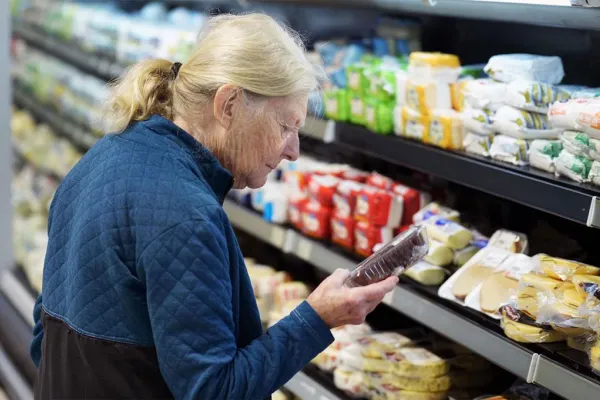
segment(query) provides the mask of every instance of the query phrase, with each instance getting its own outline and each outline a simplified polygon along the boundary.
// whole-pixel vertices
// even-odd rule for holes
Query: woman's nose
[[[291,161],[295,161],[298,159],[299,155],[299,138],[298,133],[295,133],[288,141],[288,142],[284,150],[283,157],[288,160]]]

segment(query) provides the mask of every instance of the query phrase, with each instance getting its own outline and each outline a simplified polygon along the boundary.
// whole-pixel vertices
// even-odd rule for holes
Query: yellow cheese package
[[[366,375],[363,371],[357,370],[343,366],[339,366],[334,370],[333,375],[334,385],[339,389],[343,391],[352,397],[363,397],[369,393]]]
[[[346,325],[336,328],[332,329],[332,334],[334,337],[334,341],[331,346],[332,347],[339,350],[352,344],[356,342],[359,338],[371,333],[371,328],[368,324],[364,323],[359,325]]]
[[[394,361],[392,372],[397,376],[412,377],[437,377],[445,374],[449,371],[449,366],[447,362],[426,349],[417,347],[413,348],[408,347],[397,350],[391,357]]]
[[[308,296],[309,291],[307,285],[302,282],[287,282],[279,284],[275,289],[274,294],[274,302],[275,308],[282,305],[289,301],[299,300],[304,299]]]
[[[431,264],[439,266],[445,266],[452,263],[454,258],[454,250],[449,246],[438,241],[434,240],[430,240],[428,252],[424,258],[425,261]]]
[[[339,354],[339,364],[348,368],[368,372],[379,372],[384,373],[391,372],[394,366],[395,362],[391,356],[387,356],[386,358],[373,358],[365,357],[362,352],[364,347],[359,344],[353,344],[343,348]]]
[[[443,268],[429,263],[425,261],[421,261],[416,264],[410,268],[403,273],[410,278],[424,285],[428,285],[428,286],[441,284],[447,276],[447,271]]]
[[[455,222],[459,222],[460,218],[460,214],[459,212],[448,207],[443,206],[436,202],[431,202],[413,215],[413,223],[417,224],[422,222],[430,217],[434,215],[438,215],[444,218]]]
[[[424,141],[425,143],[445,149],[454,150],[461,150],[463,143],[463,129],[462,120],[459,113],[453,110],[441,109],[435,109],[430,112],[430,121],[429,134]]]
[[[386,358],[386,354],[393,352],[412,343],[412,340],[407,337],[395,332],[382,332],[378,333],[374,333],[366,335],[358,339],[357,341],[362,347],[361,354],[366,357],[373,358]]]
[[[402,119],[403,127],[401,130],[404,137],[421,141],[427,140],[429,133],[429,118],[428,114],[423,114],[408,107],[403,107],[402,112]]]
[[[572,289],[575,287],[571,282],[564,282],[558,279],[555,279],[544,275],[532,273],[528,273],[521,276],[520,281],[525,285],[536,289],[542,291],[562,291]],[[535,257],[533,257],[534,263],[535,261]]]
[[[537,318],[539,308],[537,296],[538,296],[539,290],[533,287],[522,285],[517,291],[515,301],[515,305],[518,310],[534,320]]]
[[[600,275],[600,268],[593,266],[577,262],[550,256],[543,254],[534,255],[534,261],[539,265],[539,269],[545,274],[550,277],[564,281],[570,281],[574,275]]]
[[[473,238],[472,232],[459,224],[448,219],[434,215],[424,221],[424,224],[427,229],[427,232],[431,238],[440,242],[456,250],[461,249],[467,246]]]
[[[449,375],[444,375],[435,377],[415,376],[399,376],[395,374],[386,374],[382,379],[382,384],[387,385],[401,389],[420,392],[443,392],[449,390],[451,386],[451,381]]]
[[[315,357],[312,361],[312,363],[318,366],[321,370],[329,372],[333,371],[339,364],[339,350],[336,349],[330,346],[322,352]]]
[[[566,340],[566,335],[560,332],[554,330],[548,325],[535,325],[535,321],[532,321],[513,307],[507,305],[502,307],[502,326],[507,337],[518,342],[525,343],[546,343],[557,342]],[[528,322],[523,324],[522,320]]]
[[[461,68],[460,61],[457,55],[435,52],[412,52],[409,57],[408,70],[408,76],[413,77],[431,80],[448,84],[456,82],[461,74]]]
[[[406,105],[419,113],[429,115],[433,109],[439,109],[452,110],[452,103],[450,86],[449,84],[433,80],[411,80],[409,79],[406,84]]]
[[[569,330],[558,330],[568,335],[576,335],[581,333],[580,328],[585,330],[589,328],[588,319],[580,314],[578,308],[564,303],[564,292],[542,292],[538,294],[538,315],[535,322],[542,324],[548,324],[554,327],[571,329],[574,328],[572,332]]]
[[[572,282],[575,286],[575,290],[582,296],[585,296],[595,290],[600,284],[600,276],[592,275],[586,275],[582,274],[580,275],[574,275],[572,278]]]
[[[490,237],[488,245],[491,246],[505,249],[514,253],[527,253],[528,247],[528,240],[526,235],[522,233],[510,231],[503,229],[498,230]]]

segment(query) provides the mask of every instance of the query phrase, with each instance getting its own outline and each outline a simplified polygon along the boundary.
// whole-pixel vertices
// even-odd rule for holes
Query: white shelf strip
[[[11,270],[5,270],[0,276],[0,290],[17,310],[25,321],[32,327],[34,326],[33,315],[33,309],[35,304],[35,300],[34,298],[23,285],[13,274]]]
[[[343,400],[343,399],[332,393],[321,385],[302,372],[298,372],[284,387],[303,400]]]

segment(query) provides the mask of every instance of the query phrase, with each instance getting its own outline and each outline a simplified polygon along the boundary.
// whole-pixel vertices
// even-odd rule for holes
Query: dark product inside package
[[[383,280],[393,275],[399,275],[406,269],[410,267],[420,260],[427,254],[429,246],[426,230],[424,226],[415,226],[397,236],[375,253],[359,264],[351,273],[345,283],[349,287],[356,287],[369,285]]]

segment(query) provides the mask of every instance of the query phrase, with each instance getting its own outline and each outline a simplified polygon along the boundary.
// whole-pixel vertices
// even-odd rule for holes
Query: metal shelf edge
[[[600,385],[574,372],[565,369],[553,361],[541,355],[535,371],[534,382],[549,389],[555,393],[567,399],[589,399],[598,398],[600,391]]]
[[[9,398],[17,400],[30,400],[34,399],[32,390],[20,374],[0,345],[0,382],[2,382],[7,391]]]
[[[311,378],[303,372],[299,372],[286,384],[283,386],[300,398],[305,400],[309,399],[328,400],[344,400],[335,395]]]
[[[287,229],[269,223],[251,211],[247,210],[231,201],[226,199],[223,206],[232,224],[250,234],[280,249],[283,249],[287,234]]]
[[[325,120],[309,116],[306,120],[304,126],[300,130],[301,134],[305,135],[312,138],[317,139],[326,143],[332,143],[335,138],[335,121],[331,120]]]
[[[19,313],[23,319],[30,327],[34,327],[33,312],[35,304],[35,300],[28,291],[22,284],[13,274],[10,270],[5,270],[0,276],[0,291],[5,294],[6,297]]]

